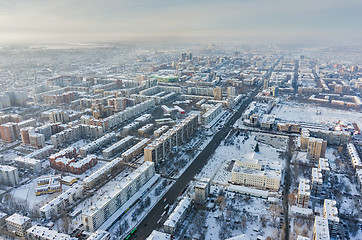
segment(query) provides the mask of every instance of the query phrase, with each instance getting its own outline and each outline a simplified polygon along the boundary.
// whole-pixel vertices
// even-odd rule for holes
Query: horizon
[[[362,3],[356,0],[340,1],[328,1],[324,0],[315,2],[309,0],[303,2],[280,0],[271,2],[266,0],[251,1],[247,0],[240,1],[228,0],[221,4],[216,1],[184,1],[180,3],[172,3],[162,0],[155,1],[151,3],[144,1],[118,1],[108,0],[104,2],[94,1],[78,1],[70,0],[59,2],[40,0],[27,1],[19,0],[10,2],[0,1],[0,31],[2,44],[15,43],[62,42],[108,42],[131,41],[176,40],[185,39],[189,41],[249,41],[296,42],[333,42],[345,44],[358,43],[362,40],[362,34],[359,30],[359,24],[362,20],[359,13],[362,8]]]

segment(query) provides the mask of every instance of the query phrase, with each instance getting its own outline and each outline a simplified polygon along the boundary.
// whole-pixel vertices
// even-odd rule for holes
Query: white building
[[[328,220],[329,232],[331,237],[337,237],[337,235],[339,228],[339,224],[340,220],[338,216],[338,210],[336,206],[337,204],[335,200],[325,199],[324,201],[323,212],[323,216]]]
[[[26,239],[31,240],[76,240],[77,238],[72,237],[66,234],[57,232],[58,231],[47,229],[49,228],[37,225],[34,225],[26,231]]]
[[[299,182],[298,194],[297,199],[297,205],[300,207],[304,208],[308,208],[308,206],[310,198],[310,180],[305,179],[301,178]]]
[[[238,184],[257,188],[266,190],[277,191],[279,190],[281,178],[281,174],[280,169],[273,170],[269,169],[262,170],[262,165],[260,164],[258,159],[245,159],[235,161],[232,171],[231,182]]]
[[[19,179],[18,172],[17,168],[10,166],[4,165],[0,165],[0,183],[3,184],[13,186],[15,186],[19,184]]]
[[[330,240],[330,238],[328,226],[328,220],[325,218],[324,217],[316,216],[313,230],[313,240]]]
[[[56,216],[62,213],[65,209],[73,204],[76,200],[81,198],[83,195],[84,190],[82,185],[77,184],[72,187],[40,208],[40,212],[42,217],[46,219],[50,219],[54,216]]]
[[[31,227],[31,219],[29,218],[16,213],[5,219],[6,222],[7,230],[19,236],[25,236],[26,232],[27,229]]]
[[[130,145],[133,140],[133,137],[131,136],[127,136],[104,150],[103,151],[102,153],[105,158],[110,158],[117,154],[118,153],[122,150]]]
[[[146,183],[155,175],[154,163],[150,162],[144,162],[140,167],[126,177],[113,189],[105,193],[101,196],[94,196],[92,200],[93,204],[90,208],[85,210],[82,214],[83,223],[87,231],[93,232],[99,228],[106,220],[124,204]]]
[[[148,240],[171,240],[172,238],[171,239],[171,234],[161,232],[154,230],[153,230],[151,234],[145,239]]]
[[[317,168],[312,168],[312,185],[311,189],[312,195],[317,196],[322,192],[323,180],[323,176],[321,172],[321,169]]]
[[[80,148],[79,149],[79,154],[84,157],[85,156],[87,155],[95,152],[104,146],[108,144],[113,141],[116,137],[115,133],[109,133],[105,135],[86,145]]]
[[[362,169],[362,163],[357,151],[355,147],[352,143],[348,143],[347,145],[347,149],[351,159],[352,166],[356,169]]]
[[[180,201],[174,210],[170,215],[165,222],[163,226],[166,233],[173,234],[177,231],[185,217],[186,217],[186,215],[191,206],[191,199],[186,197]]]
[[[110,238],[110,233],[109,233],[106,231],[101,230],[97,230],[88,237],[87,240],[109,240]]]

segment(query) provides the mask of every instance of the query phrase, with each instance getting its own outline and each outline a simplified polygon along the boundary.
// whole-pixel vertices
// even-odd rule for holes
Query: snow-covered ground
[[[296,121],[301,122],[333,125],[337,124],[337,122],[342,120],[350,123],[356,122],[360,126],[362,126],[362,112],[351,110],[342,110],[323,107],[312,104],[292,102],[283,102],[283,104],[279,104],[275,107],[273,109],[270,113],[275,115],[279,118],[288,121]]]
[[[202,170],[196,177],[198,179],[206,177],[207,178],[211,178],[214,183],[227,184],[228,178],[231,170],[225,171],[230,163],[231,160],[239,159],[247,154],[254,153],[254,149],[256,145],[257,141],[256,139],[263,140],[264,143],[259,142],[259,153],[255,153],[255,157],[259,159],[265,159],[271,162],[279,163],[283,164],[285,162],[279,159],[279,153],[285,149],[286,142],[284,142],[284,137],[279,137],[273,139],[271,134],[256,133],[242,133],[238,135],[237,133],[231,133],[220,145],[215,151]],[[270,140],[273,145],[278,145],[280,149],[275,148],[266,143]],[[283,139],[283,141],[277,140],[275,139]]]

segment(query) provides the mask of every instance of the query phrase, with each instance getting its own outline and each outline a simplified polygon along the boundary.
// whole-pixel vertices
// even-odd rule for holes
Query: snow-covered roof
[[[37,236],[42,239],[53,240],[76,240],[77,238],[72,237],[66,234],[57,232],[58,231],[48,229],[48,228],[41,226],[40,226],[37,225],[33,226],[26,231],[28,233],[26,234],[31,234]]]
[[[31,220],[31,219],[25,216],[20,215],[20,214],[15,213],[12,215],[5,219],[7,220],[5,221],[8,221],[19,225],[23,225],[26,222]]]
[[[312,180],[313,184],[315,182],[323,183],[321,170],[318,168],[312,168]]]
[[[329,230],[328,225],[328,221],[326,218],[318,216],[316,216],[315,219],[314,231],[315,233],[314,238],[320,240],[330,240]]]
[[[269,194],[269,192],[264,190],[256,189],[244,186],[234,185],[230,184],[227,188],[229,191],[243,193],[255,196],[259,196],[265,198],[267,198]]]
[[[299,182],[299,190],[298,194],[306,195],[310,195],[310,180],[304,179],[305,178],[301,178]]]
[[[297,240],[312,240],[310,238],[299,235],[298,234]]]
[[[5,165],[0,165],[0,172],[4,171],[5,172],[14,171],[18,169],[16,168],[11,166]]]
[[[227,240],[250,240],[250,238],[244,234],[236,236],[230,238],[224,239]]]
[[[184,211],[186,211],[189,207],[191,204],[191,199],[186,197],[185,196],[179,203],[174,210],[170,215],[164,224],[166,226],[170,226],[168,227],[174,228],[182,215],[183,215]]]
[[[161,232],[154,230],[153,230],[151,234],[145,239],[148,240],[167,240],[171,239],[171,235],[166,233]]]
[[[337,204],[335,200],[325,199],[324,202],[324,206],[323,210],[324,216],[325,217],[329,220],[335,222],[339,222],[338,211],[336,204]]]
[[[97,230],[97,231],[90,235],[87,239],[88,240],[105,240],[109,239],[110,234],[106,231],[101,230]]]

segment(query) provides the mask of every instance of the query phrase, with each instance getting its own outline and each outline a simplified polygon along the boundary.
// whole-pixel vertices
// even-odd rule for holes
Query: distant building
[[[31,219],[29,218],[16,213],[5,219],[7,228],[8,231],[13,233],[18,236],[24,237],[26,234],[26,230],[30,228],[31,226]]]
[[[17,168],[10,166],[4,165],[0,165],[0,183],[3,184],[13,186],[15,186],[19,184],[19,179],[18,172]]]
[[[202,206],[205,202],[210,192],[210,179],[206,178],[202,178],[204,179],[199,179],[201,180],[197,182],[194,188],[195,192],[195,197],[194,202],[197,204],[201,204]]]
[[[220,87],[216,87],[215,89],[214,87],[214,99],[217,100],[222,100],[222,89]]]

